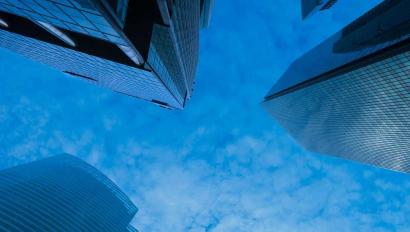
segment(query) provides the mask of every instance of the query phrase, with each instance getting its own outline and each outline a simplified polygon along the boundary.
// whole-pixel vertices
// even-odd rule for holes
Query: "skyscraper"
[[[0,231],[57,231],[61,232],[88,231],[131,232],[138,231],[129,224],[138,210],[124,193],[111,181],[96,169],[84,162],[70,155],[61,155],[0,171]]]
[[[199,31],[201,26],[206,27],[209,23],[211,8],[214,0],[142,0],[136,1],[118,0],[0,0],[0,46],[8,49],[34,60],[62,71],[70,75],[133,97],[141,98],[167,108],[175,108],[182,109],[192,94],[198,58],[199,40]]]
[[[302,9],[302,18],[304,19],[308,17],[318,11],[323,11],[331,8],[337,1],[338,0],[302,0],[302,5],[301,3]]]
[[[308,150],[332,155],[402,172],[410,172],[410,13],[410,0],[386,0],[322,43],[295,61],[272,88],[266,97],[263,105],[284,128]]]

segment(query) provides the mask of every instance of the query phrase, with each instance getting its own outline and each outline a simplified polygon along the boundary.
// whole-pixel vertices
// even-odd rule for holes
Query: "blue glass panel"
[[[132,231],[129,223],[138,210],[135,206],[121,190],[110,180],[96,169],[73,156],[62,155],[0,171],[0,229],[7,231],[104,231],[121,232]]]

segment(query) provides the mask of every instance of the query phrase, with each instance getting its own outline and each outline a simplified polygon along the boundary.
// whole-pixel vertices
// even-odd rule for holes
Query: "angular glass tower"
[[[86,163],[70,155],[61,155],[0,171],[0,231],[64,231],[68,232],[81,231],[137,232],[129,223],[138,210],[129,199],[116,185],[100,172]]]
[[[295,61],[273,87],[265,98],[263,105],[284,128],[308,150],[340,157],[402,172],[410,172],[410,8],[410,0],[386,0],[364,15]]]
[[[323,11],[331,8],[337,1],[338,0],[302,0],[302,18],[305,19],[318,11]]]
[[[187,100],[191,97],[198,60],[199,38],[200,27],[208,24],[213,0],[141,0],[135,1],[121,0],[0,0],[0,46],[84,80],[129,96],[144,99],[167,108],[184,108]]]

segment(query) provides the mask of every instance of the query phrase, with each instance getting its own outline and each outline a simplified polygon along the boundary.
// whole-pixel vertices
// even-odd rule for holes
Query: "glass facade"
[[[198,61],[199,43],[200,12],[200,1],[184,0],[179,0],[174,2],[174,8],[172,18],[173,23],[175,27],[175,33],[178,41],[177,45],[179,48],[184,71],[186,76],[187,88],[189,95],[191,95],[192,88],[196,71]]]
[[[124,193],[111,181],[96,169],[75,157],[67,155],[62,155],[0,171],[0,231],[104,231],[117,232],[137,231],[129,224],[136,213],[137,209]]]
[[[168,103],[171,107],[180,108],[180,103],[178,103],[168,90],[152,72],[115,62],[95,56],[90,55],[67,48],[50,44],[45,42],[5,31],[0,30],[0,46],[16,52],[26,57],[65,72],[77,74],[78,77],[90,77],[90,79],[82,78],[88,81],[94,79],[90,82],[113,90],[118,92],[150,101],[155,100]]]
[[[344,158],[397,171],[410,173],[410,31],[402,28],[410,28],[410,16],[406,10],[410,8],[410,1],[389,0],[382,3],[374,9],[354,22],[338,33],[294,62],[268,94],[263,105],[283,127],[287,129],[292,136],[306,148],[311,151],[338,156]],[[374,38],[383,38],[387,31],[390,39],[378,39],[376,44],[372,38],[370,45],[366,43],[358,45],[355,40],[364,38],[373,32]],[[383,22],[385,30],[380,30],[380,24],[373,22]],[[341,42],[345,48],[350,44],[350,49],[339,49]]]
[[[198,60],[199,42],[200,10],[200,1],[184,0],[175,0],[171,9],[172,15],[169,22],[171,24],[166,26],[158,24],[154,25],[149,54],[148,62],[157,73],[164,73],[164,75],[160,75],[168,88],[172,90],[177,99],[183,104],[185,98],[189,98],[191,94],[194,82]]]
[[[49,0],[0,0],[0,11],[2,10],[8,12],[37,21],[47,23],[68,30],[73,31],[109,41],[116,44],[127,45],[118,32],[114,29],[112,23],[103,14],[94,1],[86,0],[66,0],[62,1],[56,0],[55,1]]]
[[[187,99],[191,96],[198,61],[199,39],[199,31],[202,0],[183,0],[150,2],[119,0],[0,0],[0,16],[4,30],[0,30],[0,45],[27,57],[93,83],[133,97],[141,98],[155,103],[167,108],[183,108]],[[36,25],[72,47],[67,47],[37,30],[38,34],[29,32]],[[10,28],[6,23],[9,18],[14,22]],[[29,24],[20,19],[28,19],[33,25]],[[105,45],[95,40],[105,41]],[[210,10],[206,10],[205,14],[210,14]]]
[[[206,28],[209,26],[211,18],[211,12],[213,8],[214,4],[214,0],[201,0],[201,26],[202,28]]]
[[[184,94],[186,90],[185,79],[186,76],[182,67],[182,63],[178,48],[176,46],[173,39],[175,38],[172,30],[168,27],[160,25],[154,25],[153,33],[151,43],[149,55],[148,62],[152,67],[152,69],[159,73],[164,73],[159,75],[167,86],[174,94],[180,102],[183,102]]]

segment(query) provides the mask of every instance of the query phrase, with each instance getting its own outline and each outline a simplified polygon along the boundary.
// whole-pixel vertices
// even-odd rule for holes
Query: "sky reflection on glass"
[[[317,14],[302,22],[300,13],[299,0],[256,1],[236,0],[216,1],[211,26],[201,34],[201,54],[194,96],[184,111],[170,111],[93,86],[22,58],[5,50],[0,53],[0,139],[0,169],[65,152],[84,158],[110,177],[132,198],[139,209],[133,224],[142,231],[329,231],[336,228],[340,231],[404,231],[409,228],[410,198],[410,176],[303,151],[263,109],[260,104],[265,94],[292,61],[381,1],[340,1],[329,11]]]

